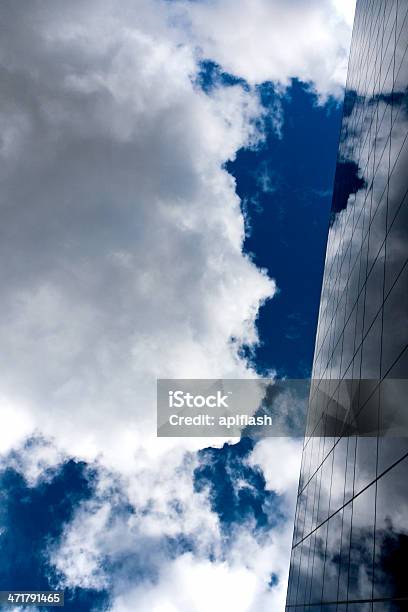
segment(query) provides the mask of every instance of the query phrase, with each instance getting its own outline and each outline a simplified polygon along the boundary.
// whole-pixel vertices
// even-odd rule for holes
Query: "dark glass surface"
[[[404,0],[358,0],[353,31],[318,324],[309,408],[308,435],[304,444],[287,600],[287,610],[395,611],[408,609],[408,583],[404,574],[408,557],[408,439],[393,437],[341,437],[320,435],[328,431],[327,413],[347,404],[338,396],[346,390],[353,399],[353,410],[374,423],[390,423],[395,412],[404,409],[408,396],[406,387],[390,386],[391,379],[408,380],[408,2]],[[372,384],[358,384],[363,379],[372,379]],[[340,386],[338,380],[348,381],[348,386]]]

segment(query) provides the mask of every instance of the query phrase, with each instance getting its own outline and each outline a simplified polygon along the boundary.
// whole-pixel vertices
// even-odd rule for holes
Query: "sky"
[[[3,36],[0,41],[1,206],[0,275],[2,285],[0,407],[0,589],[66,589],[66,610],[183,612],[283,610],[302,442],[288,439],[238,440],[156,438],[156,378],[253,378],[270,376],[306,378],[310,376],[354,4],[329,0],[178,0],[13,2],[5,0],[0,9]]]

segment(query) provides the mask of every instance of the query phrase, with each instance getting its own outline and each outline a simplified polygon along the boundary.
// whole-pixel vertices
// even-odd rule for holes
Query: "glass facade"
[[[318,325],[309,408],[308,428],[304,443],[294,531],[286,610],[333,611],[387,611],[408,610],[408,443],[407,437],[335,435],[325,435],[325,409],[345,389],[339,383],[345,381],[359,411],[369,410],[380,424],[386,402],[393,402],[396,410],[408,411],[408,394],[392,398],[388,381],[408,378],[408,57],[408,0],[358,0],[353,31]],[[368,379],[373,383],[364,387],[359,384]],[[325,394],[316,393],[324,382]]]

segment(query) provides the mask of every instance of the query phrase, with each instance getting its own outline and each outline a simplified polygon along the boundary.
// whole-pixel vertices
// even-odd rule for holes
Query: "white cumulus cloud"
[[[189,33],[203,54],[219,63],[224,69],[253,83],[271,80],[286,86],[289,79],[296,77],[311,84],[324,99],[328,95],[341,96],[346,76],[348,54],[355,3],[351,0],[240,0],[239,4],[233,0],[219,0],[199,1],[177,0],[174,4],[179,10],[178,15],[189,27]]]
[[[240,345],[257,343],[255,321],[260,304],[274,294],[275,284],[242,253],[244,225],[233,178],[221,167],[241,147],[253,144],[260,136],[253,122],[264,113],[256,96],[239,86],[216,90],[208,97],[192,83],[197,68],[192,48],[174,43],[156,5],[140,0],[137,13],[128,4],[120,11],[111,3],[29,4],[24,12],[14,3],[4,3],[2,11],[9,28],[1,43],[3,80],[1,122],[8,127],[1,147],[2,201],[1,275],[3,312],[0,322],[0,337],[3,348],[0,386],[6,411],[13,401],[15,413],[8,432],[9,445],[27,432],[27,423],[45,435],[54,437],[68,453],[93,459],[102,452],[112,465],[131,468],[135,449],[154,432],[155,384],[156,377],[243,377],[255,374],[238,353]]]

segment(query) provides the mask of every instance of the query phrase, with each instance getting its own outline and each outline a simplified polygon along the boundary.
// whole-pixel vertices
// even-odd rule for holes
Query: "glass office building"
[[[353,32],[318,325],[309,408],[308,427],[304,443],[289,579],[286,610],[331,611],[385,611],[408,610],[408,439],[397,428],[387,436],[382,434],[381,424],[385,414],[408,415],[408,349],[408,50],[408,0],[358,0]],[[346,414],[352,404],[352,414],[364,414],[379,427],[344,435],[326,416],[341,407]]]

